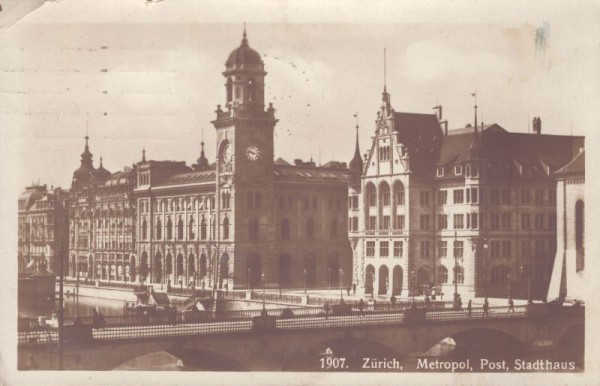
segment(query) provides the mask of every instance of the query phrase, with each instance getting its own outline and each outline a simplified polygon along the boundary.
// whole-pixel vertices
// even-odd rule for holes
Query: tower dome
[[[86,134],[85,141],[85,146],[84,151],[81,155],[81,160],[80,167],[74,171],[73,176],[73,182],[88,182],[90,175],[94,170],[92,158],[93,156],[89,150],[88,141],[89,138]]]
[[[105,180],[109,178],[111,174],[108,170],[103,167],[102,161],[102,157],[100,157],[100,164],[98,168],[92,172],[93,175],[96,180],[101,180],[101,181]]]
[[[250,47],[249,45],[245,28],[244,27],[243,37],[240,46],[231,52],[226,62],[226,70],[230,71],[238,69],[252,70],[253,69],[261,71],[264,69],[264,64],[258,52]]]

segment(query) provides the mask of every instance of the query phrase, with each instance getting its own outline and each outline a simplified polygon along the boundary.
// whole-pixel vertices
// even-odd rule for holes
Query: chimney
[[[540,117],[534,117],[533,122],[533,130],[534,134],[540,135],[541,133],[541,121]]]
[[[435,110],[437,110],[436,115],[439,121],[441,121],[443,116],[442,111],[442,106],[438,104],[432,108]]]
[[[448,136],[448,121],[447,119],[439,123],[443,124],[444,128],[444,135],[447,136]]]

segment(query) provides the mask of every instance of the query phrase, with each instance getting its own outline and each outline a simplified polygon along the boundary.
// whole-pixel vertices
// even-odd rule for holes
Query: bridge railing
[[[509,306],[489,307],[487,314],[482,307],[472,308],[470,312],[466,307],[460,310],[440,311],[427,311],[425,315],[426,320],[433,321],[452,320],[456,320],[490,318],[499,318],[522,317],[528,315],[528,305],[519,305],[511,309]]]

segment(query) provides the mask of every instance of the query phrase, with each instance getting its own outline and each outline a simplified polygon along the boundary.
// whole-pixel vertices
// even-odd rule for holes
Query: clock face
[[[254,145],[247,147],[246,154],[247,158],[251,161],[257,161],[260,156],[260,151],[258,147]]]

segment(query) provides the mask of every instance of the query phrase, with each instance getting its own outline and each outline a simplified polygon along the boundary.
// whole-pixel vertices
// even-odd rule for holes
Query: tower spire
[[[143,153],[142,162],[146,162],[146,151],[144,146],[142,153]]]
[[[387,65],[386,53],[386,49],[384,46],[384,92],[385,94],[387,92],[386,87],[387,79],[387,73],[386,69]]]
[[[246,28],[246,23],[244,22],[243,34],[243,38],[241,44],[247,46],[248,44]]]
[[[477,94],[477,90],[471,94],[473,96],[475,101],[474,108],[474,122],[475,132],[477,129],[478,124],[477,121],[477,98],[476,100]]]

